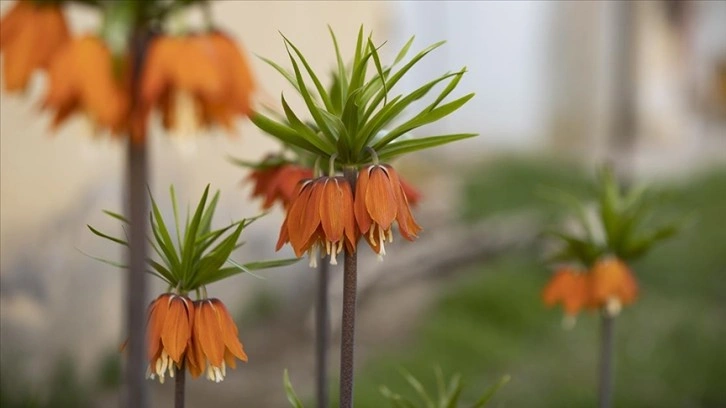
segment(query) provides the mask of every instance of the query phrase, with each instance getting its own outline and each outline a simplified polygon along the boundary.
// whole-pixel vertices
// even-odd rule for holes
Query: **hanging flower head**
[[[111,53],[102,39],[95,36],[87,35],[68,42],[59,50],[49,65],[49,88],[43,106],[47,109],[55,112],[54,126],[58,126],[74,113],[83,113],[99,128],[103,128],[118,133],[127,128],[127,119],[129,111],[129,96],[121,81],[114,73]]]
[[[191,349],[187,354],[187,360],[190,372],[195,378],[205,372],[208,379],[215,382],[221,382],[226,375],[226,367],[236,368],[236,359],[246,362],[247,356],[238,337],[238,329],[235,323],[224,304],[218,299],[212,298],[195,301],[195,317],[191,345]]]
[[[591,288],[592,300],[595,305],[600,308],[604,308],[609,315],[618,315],[622,306],[630,304],[634,302],[637,296],[638,288],[636,281],[627,265],[619,259],[612,257],[607,257],[597,261],[593,267],[591,273]]]
[[[385,255],[384,241],[392,242],[393,238],[392,228],[394,220],[398,225],[400,234],[408,240],[414,240],[421,229],[412,216],[407,198],[396,172],[390,165],[376,165],[364,167],[359,173],[356,187],[355,208],[355,217],[361,233],[374,251],[380,255]]]
[[[544,289],[542,294],[544,303],[550,307],[555,305],[561,303],[564,309],[566,316],[574,318],[579,312],[590,304],[590,287],[587,272],[568,267],[564,267],[556,271]]]
[[[148,109],[160,108],[165,128],[184,135],[194,135],[202,129],[218,125],[230,130],[234,130],[234,119],[240,115],[247,116],[251,111],[251,95],[254,89],[254,85],[251,72],[240,48],[226,35],[220,32],[212,32],[176,36],[166,35],[155,38],[150,46],[143,76],[141,93],[143,105]]]
[[[676,234],[682,221],[668,223],[652,229],[643,228],[643,219],[648,216],[651,201],[655,198],[647,195],[643,187],[623,193],[611,170],[605,167],[600,174],[599,195],[597,203],[597,225],[592,225],[592,219],[588,217],[584,206],[566,194],[561,195],[563,202],[574,206],[577,222],[584,236],[562,231],[551,231],[554,236],[563,241],[561,249],[551,260],[559,262],[574,262],[586,266],[584,270],[561,269],[554,275],[543,291],[543,300],[548,306],[562,301],[567,315],[573,316],[582,308],[601,310],[609,316],[617,315],[623,306],[634,302],[638,293],[637,283],[627,263],[643,255],[658,242]],[[601,238],[593,234],[594,230],[602,230],[605,236]]]
[[[310,258],[310,266],[316,266],[319,254],[329,254],[331,264],[337,264],[337,256],[345,247],[350,252],[354,252],[358,237],[353,210],[353,198],[351,186],[344,177],[329,177],[325,176],[312,180],[308,180],[301,183],[298,192],[290,205],[281,228],[279,239],[277,245],[277,251],[286,243],[290,243],[298,257],[307,252]]]
[[[184,360],[184,356],[188,349],[191,338],[194,319],[194,307],[192,302],[188,297],[169,293],[164,293],[150,304],[147,328],[149,364],[146,377],[153,379],[158,376],[160,382],[164,383],[166,373],[173,379],[176,370],[180,369]]]
[[[21,91],[25,88],[31,75],[35,70],[47,68],[51,59],[57,51],[69,38],[68,28],[60,4],[38,4],[29,0],[21,0],[16,2],[0,21],[0,49],[4,55],[4,86],[7,91]]]

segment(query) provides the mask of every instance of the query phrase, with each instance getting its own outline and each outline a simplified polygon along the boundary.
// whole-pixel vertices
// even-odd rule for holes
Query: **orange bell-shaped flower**
[[[542,292],[543,301],[546,305],[551,307],[557,304],[561,303],[567,316],[575,317],[580,310],[588,306],[590,301],[590,295],[589,280],[587,274],[574,268],[564,267],[556,271]]]
[[[19,91],[24,90],[32,73],[37,69],[46,68],[56,52],[69,38],[68,28],[61,7],[57,4],[37,4],[29,0],[20,0],[14,4],[8,13],[0,19],[0,50],[4,55],[4,81],[5,89],[9,91]]]
[[[277,251],[286,243],[290,243],[298,257],[308,251],[311,267],[316,266],[318,254],[322,252],[330,256],[330,264],[337,264],[336,256],[342,251],[344,246],[350,252],[355,252],[358,236],[353,211],[353,198],[351,186],[344,177],[321,177],[314,180],[309,180],[301,183],[297,193],[290,205],[285,219],[282,225],[277,246]]]
[[[158,297],[150,306],[147,326],[147,330],[149,367],[147,371],[147,377],[153,379],[158,375],[160,383],[164,383],[166,373],[173,378],[176,370],[180,368],[192,336],[192,328],[194,324],[194,306],[191,300],[185,296],[167,293]]]
[[[313,173],[311,169],[300,166],[289,164],[269,167],[254,170],[247,178],[254,182],[252,197],[260,197],[264,199],[262,207],[267,210],[278,200],[286,209],[291,202],[301,181],[312,177]]]
[[[84,113],[99,127],[106,128],[116,133],[123,131],[128,127],[129,97],[120,79],[114,75],[112,56],[102,39],[94,36],[83,36],[66,43],[57,53],[49,65],[49,89],[44,102],[45,108],[55,111],[54,126],[58,126],[72,114],[77,112]]]
[[[147,110],[156,107],[161,109],[164,127],[182,134],[195,134],[203,128],[219,125],[233,131],[235,117],[239,115],[247,115],[251,113],[251,95],[254,89],[252,74],[246,60],[237,44],[221,32],[211,33],[180,36],[159,36],[151,43],[142,78],[141,93],[142,103]]]
[[[400,234],[409,241],[415,239],[422,228],[415,222],[410,210],[409,203],[399,178],[394,169],[388,165],[371,165],[360,170],[356,186],[355,205],[355,217],[361,233],[374,251],[380,255],[385,255],[384,243],[387,238],[392,243],[392,225],[395,220],[398,225]]]
[[[221,301],[215,298],[211,298],[195,302],[195,317],[191,342],[191,349],[187,354],[186,362],[192,376],[197,377],[206,371],[206,376],[210,381],[221,382],[226,375],[226,367],[236,368],[236,359],[246,362],[248,358],[238,337],[239,333],[237,327],[227,309]]]
[[[591,270],[591,282],[592,300],[595,306],[600,307],[604,307],[609,314],[614,315],[618,314],[622,306],[634,302],[637,296],[638,288],[636,281],[627,265],[619,259],[613,257],[609,257],[598,260]]]

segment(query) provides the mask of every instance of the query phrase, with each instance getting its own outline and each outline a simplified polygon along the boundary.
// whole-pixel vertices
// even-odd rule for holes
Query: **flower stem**
[[[613,388],[612,373],[613,340],[614,334],[614,317],[604,312],[601,318],[601,343],[600,358],[599,381],[599,408],[610,408],[612,405],[612,392]]]
[[[340,383],[340,408],[353,408],[354,363],[354,344],[357,280],[357,252],[349,252],[346,248],[344,266],[344,279],[341,333]],[[357,175],[356,169],[346,169],[344,174],[354,192]]]
[[[185,364],[182,360],[182,362],[176,373],[175,380],[175,393],[174,408],[184,408],[185,402]]]
[[[131,131],[127,147],[127,177],[126,181],[127,209],[129,222],[128,271],[126,279],[126,328],[129,336],[128,345],[128,360],[125,376],[126,391],[123,406],[138,408],[148,408],[148,389],[145,379],[146,360],[145,339],[145,317],[147,297],[146,267],[147,249],[147,232],[149,227],[147,187],[148,179],[148,158],[146,141],[138,128]],[[131,80],[132,111],[139,109],[136,100],[139,92],[140,74],[144,61],[149,39],[146,32],[141,31],[132,37],[132,50],[134,57],[134,63]]]
[[[328,289],[329,265],[329,258],[325,257],[321,261],[318,267],[318,283],[316,313],[316,367],[317,381],[316,385],[317,403],[317,408],[327,408],[329,404],[329,397],[327,367],[327,353],[329,345],[329,312]]]

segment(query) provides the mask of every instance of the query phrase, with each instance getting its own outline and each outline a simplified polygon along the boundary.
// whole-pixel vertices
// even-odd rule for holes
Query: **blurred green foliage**
[[[0,408],[81,408],[90,407],[89,388],[80,378],[73,357],[67,354],[60,354],[52,364],[46,378],[41,382],[31,381],[21,361],[15,357],[10,361],[3,359],[2,373],[0,373]]]
[[[560,324],[561,312],[556,309],[548,310],[540,302],[540,293],[549,276],[535,248],[502,255],[497,259],[471,267],[461,280],[446,283],[433,309],[422,313],[420,326],[409,344],[402,348],[383,350],[363,367],[357,381],[356,407],[382,407],[385,399],[376,391],[381,384],[405,392],[406,384],[397,371],[404,366],[428,388],[436,386],[431,367],[437,364],[446,372],[460,372],[466,383],[463,398],[473,401],[479,391],[471,385],[492,383],[503,374],[511,374],[512,381],[497,394],[492,406],[529,407],[591,407],[595,405],[599,321],[593,314],[582,314],[573,330],[564,330]],[[677,237],[659,246],[633,265],[641,290],[640,298],[632,307],[626,308],[616,322],[615,407],[726,407],[726,355],[723,344],[726,337],[726,218],[726,167],[685,178],[680,182],[653,186],[669,197],[658,210],[665,217],[694,215],[696,220]],[[465,187],[464,220],[475,220],[504,212],[533,211],[552,222],[560,211],[552,203],[538,197],[536,190],[543,185],[557,187],[588,197],[594,172],[560,161],[522,159],[492,162],[471,175]]]

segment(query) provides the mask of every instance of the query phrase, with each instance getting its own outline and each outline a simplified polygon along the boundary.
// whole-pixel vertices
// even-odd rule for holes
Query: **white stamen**
[[[313,244],[309,250],[308,252],[309,258],[309,267],[313,268],[317,268],[318,248],[317,244]]]
[[[565,315],[562,320],[561,324],[562,324],[563,329],[568,330],[569,330],[573,329],[575,325],[577,320],[575,316],[569,315]]]
[[[613,317],[618,316],[622,309],[622,304],[618,297],[612,296],[607,299],[605,307],[605,312],[608,316]]]

